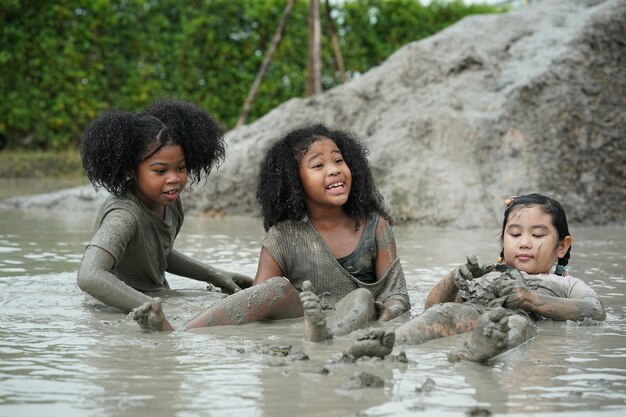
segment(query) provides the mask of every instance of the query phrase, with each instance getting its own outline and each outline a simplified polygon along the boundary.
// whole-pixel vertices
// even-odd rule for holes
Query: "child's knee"
[[[280,296],[294,295],[298,296],[298,291],[293,286],[287,278],[279,276],[270,278],[263,282],[262,286],[259,286],[259,290],[266,292],[268,291]]]
[[[357,310],[371,318],[373,318],[375,311],[375,301],[373,296],[370,291],[362,288],[359,288],[352,291],[344,297],[335,305],[335,309],[340,312],[339,315],[344,314],[352,314],[353,311]]]
[[[372,294],[369,290],[362,288],[358,288],[354,290],[353,289],[352,293],[355,299],[359,301],[359,302],[366,303],[374,305],[375,300]]]

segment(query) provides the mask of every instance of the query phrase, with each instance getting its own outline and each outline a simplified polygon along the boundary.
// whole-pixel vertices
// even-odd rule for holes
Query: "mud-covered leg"
[[[510,315],[508,319],[509,328],[508,337],[508,349],[511,349],[533,338],[537,333],[537,328],[530,319],[522,315],[519,315]]]
[[[395,340],[395,333],[392,331],[388,331],[378,328],[372,328],[368,329],[364,329],[359,331],[356,342],[351,346],[348,352],[349,355],[355,358],[359,358],[364,356],[373,357],[378,357],[382,358],[391,353],[392,352]]]
[[[303,313],[297,291],[285,277],[273,277],[260,284],[238,292],[227,297],[190,320],[185,326],[186,330],[199,327],[245,324],[266,319],[283,319],[301,317]]]
[[[330,330],[330,334],[334,336],[343,336],[367,327],[370,321],[374,319],[376,315],[376,310],[374,298],[370,291],[362,288],[359,288],[352,291],[336,303],[334,311],[328,318],[328,326]]]
[[[299,295],[304,314],[304,335],[306,340],[314,342],[319,342],[328,339],[330,336],[326,320],[326,316],[322,310],[318,297],[313,291],[312,285],[310,281],[305,281],[302,287],[302,291]]]
[[[478,324],[475,330],[468,334],[462,346],[448,354],[448,361],[455,362],[461,360],[465,360],[477,362],[484,362],[510,348],[509,344],[508,335],[509,329],[507,311],[503,308],[497,308],[483,314],[478,321]]]
[[[403,324],[396,328],[395,333],[396,344],[421,344],[434,339],[465,333],[473,330],[476,326],[481,314],[480,308],[476,306],[468,304],[451,303],[437,304],[426,310],[422,314]]]

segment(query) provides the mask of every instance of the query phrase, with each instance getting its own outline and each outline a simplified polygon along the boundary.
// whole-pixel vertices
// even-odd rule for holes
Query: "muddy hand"
[[[461,265],[453,270],[452,275],[453,282],[456,287],[460,290],[466,291],[469,289],[467,281],[474,279],[466,264],[465,265]]]
[[[248,276],[242,274],[234,273],[232,278],[235,284],[241,289],[245,289],[250,287],[253,285],[254,279]]]
[[[536,302],[536,293],[527,286],[524,276],[517,270],[513,269],[506,273],[511,279],[500,280],[497,290],[497,297],[505,297],[504,306],[505,307],[513,309],[521,309],[526,310],[528,306],[529,306]]]
[[[489,264],[479,265],[476,255],[472,255],[467,257],[467,261],[466,265],[473,278],[478,278],[483,276],[490,272],[494,271],[496,268],[496,264]]]
[[[141,306],[134,309],[129,313],[129,317],[136,321],[143,330],[150,331],[158,331],[163,330],[165,324],[170,331],[172,326],[167,323],[167,326],[165,318],[162,308],[162,302],[161,298],[155,298],[154,301],[145,303]]]
[[[467,257],[466,264],[462,265],[454,270],[452,276],[454,284],[459,290],[468,291],[468,286],[467,281],[470,281],[476,278],[482,277],[484,275],[495,270],[495,264],[480,265],[475,255]]]
[[[218,287],[220,287],[222,292],[228,294],[232,294],[241,291],[242,288],[246,288],[252,286],[253,280],[245,275],[234,273],[230,273],[226,272],[217,279],[212,280],[212,284]]]
[[[398,311],[402,306],[396,304],[392,304],[388,305],[384,303],[376,301],[375,306],[377,313],[378,320],[383,321],[388,321],[400,315],[402,313]]]

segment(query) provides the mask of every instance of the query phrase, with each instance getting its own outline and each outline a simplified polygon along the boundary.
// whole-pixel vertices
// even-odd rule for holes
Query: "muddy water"
[[[623,415],[626,409],[626,312],[624,307],[626,254],[625,227],[571,227],[576,239],[572,254],[572,274],[590,283],[601,295],[609,312],[606,324],[587,328],[565,323],[543,323],[536,339],[493,360],[489,366],[466,363],[449,364],[444,355],[458,342],[458,338],[443,339],[420,346],[396,348],[393,353],[405,352],[410,363],[382,361],[347,364],[328,364],[350,346],[350,336],[319,345],[302,341],[302,321],[296,320],[207,329],[191,333],[144,334],[120,312],[102,306],[79,291],[75,284],[75,274],[94,214],[4,211],[0,212],[0,416],[240,416],[392,416],[413,415],[462,416],[477,407],[502,415]],[[465,254],[476,253],[483,261],[497,257],[496,229],[484,231],[456,231],[397,225],[396,235],[413,305],[412,315],[420,313],[426,292],[446,271],[463,260]],[[258,219],[188,217],[176,247],[214,265],[254,274],[262,231]],[[178,327],[200,309],[220,299],[221,293],[207,291],[203,284],[170,276],[171,285],[185,296],[167,300],[167,313]],[[385,381],[382,388],[346,389],[341,386],[361,371],[375,374]],[[299,360],[303,351],[310,359]]]
[[[45,178],[0,178],[0,200],[21,196],[45,193],[87,184],[88,182],[86,178],[55,178],[47,177]]]

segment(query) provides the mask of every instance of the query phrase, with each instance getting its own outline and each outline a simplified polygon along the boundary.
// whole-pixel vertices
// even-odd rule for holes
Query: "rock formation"
[[[355,131],[371,148],[370,160],[377,182],[396,219],[435,225],[467,227],[499,224],[505,197],[535,191],[555,196],[565,207],[571,222],[598,223],[626,221],[626,23],[626,0],[600,1],[546,1],[502,15],[479,15],[468,17],[434,36],[404,46],[379,66],[353,81],[314,97],[288,101],[254,123],[228,133],[227,161],[206,184],[184,200],[195,209],[258,214],[254,197],[258,165],[265,148],[284,133],[307,122],[323,122],[335,128]]]

